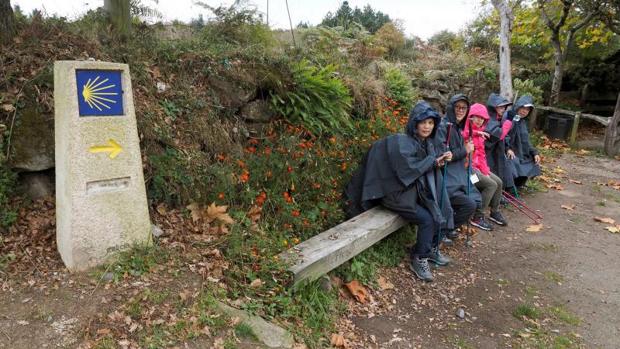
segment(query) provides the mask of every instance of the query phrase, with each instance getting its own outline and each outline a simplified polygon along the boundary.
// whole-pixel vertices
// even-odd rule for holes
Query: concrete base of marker
[[[131,85],[128,65],[123,64],[83,61],[57,61],[54,66],[56,194],[57,236],[58,250],[67,268],[73,271],[81,271],[101,264],[120,251],[136,245],[142,245],[151,243],[151,226],[148,210]],[[118,90],[122,95],[123,115],[111,116],[80,116],[78,101],[81,86],[77,85],[76,70],[117,71],[122,73],[122,90]],[[106,151],[110,144],[120,147]]]

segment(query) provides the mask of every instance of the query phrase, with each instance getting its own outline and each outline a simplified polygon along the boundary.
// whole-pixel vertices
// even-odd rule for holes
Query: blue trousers
[[[404,219],[409,222],[417,225],[417,232],[416,243],[411,252],[412,258],[429,258],[432,254],[432,247],[437,244],[437,234],[438,224],[434,221],[430,212],[424,207],[418,204],[417,192],[412,188],[407,190],[391,194],[381,199],[381,205],[398,214]]]

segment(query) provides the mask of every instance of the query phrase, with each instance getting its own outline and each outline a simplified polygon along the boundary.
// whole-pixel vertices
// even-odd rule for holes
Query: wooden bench
[[[289,269],[294,275],[294,287],[303,282],[313,281],[347,261],[393,232],[406,225],[405,221],[395,213],[381,207],[376,207],[311,238],[280,254],[280,258],[290,263]]]

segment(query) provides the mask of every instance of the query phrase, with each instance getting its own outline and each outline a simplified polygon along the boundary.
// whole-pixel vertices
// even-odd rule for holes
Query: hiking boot
[[[493,230],[492,225],[486,221],[483,215],[475,215],[470,221],[470,223],[474,226],[478,228],[486,231],[490,231]]]
[[[499,211],[491,212],[491,213],[488,219],[495,223],[501,226],[505,226],[507,225],[507,221]]]
[[[433,248],[431,253],[432,255],[428,259],[428,260],[436,265],[440,266],[444,266],[448,265],[451,261],[450,257],[445,256],[441,253],[439,248],[435,247],[437,248]]]
[[[454,240],[458,238],[459,234],[456,230],[450,230],[444,235],[448,238],[452,240]]]
[[[444,235],[442,238],[442,239],[441,243],[445,245],[447,245],[449,246],[453,244],[453,240],[448,237],[449,236]]]
[[[417,277],[426,282],[432,282],[434,278],[430,270],[427,258],[421,258],[413,257],[409,265],[411,270]]]

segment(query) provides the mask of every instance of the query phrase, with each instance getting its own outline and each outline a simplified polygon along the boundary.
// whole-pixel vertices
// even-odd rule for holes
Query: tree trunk
[[[607,155],[612,156],[620,153],[620,93],[618,96],[614,114],[609,123],[606,130],[604,141],[604,150]]]
[[[559,36],[553,35],[551,41],[554,48],[554,71],[551,90],[550,99],[550,105],[558,105],[563,76],[563,70],[564,56],[562,50],[561,44],[559,40]]]
[[[499,54],[500,66],[500,94],[509,100],[512,100],[513,96],[513,91],[511,69],[511,56],[510,43],[512,32],[512,27],[513,15],[510,7],[504,0],[492,0],[494,7],[499,11],[500,17],[500,50]]]
[[[0,0],[0,44],[6,44],[12,41],[15,34],[14,14],[9,0]]]
[[[118,34],[122,37],[126,37],[129,33],[131,29],[131,24],[130,7],[129,0],[104,0],[104,8],[108,14],[111,22],[114,28]]]

